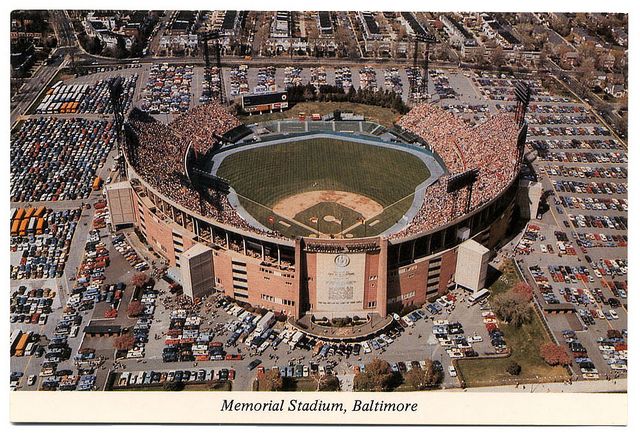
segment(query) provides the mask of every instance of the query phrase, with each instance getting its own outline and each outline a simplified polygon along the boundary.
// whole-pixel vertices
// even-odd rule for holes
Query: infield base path
[[[366,219],[371,218],[380,214],[384,211],[383,206],[366,196],[349,192],[339,191],[324,190],[320,191],[312,191],[296,194],[278,201],[272,208],[273,212],[283,217],[289,218],[293,218],[299,213],[321,202],[333,202],[342,205],[359,213]]]

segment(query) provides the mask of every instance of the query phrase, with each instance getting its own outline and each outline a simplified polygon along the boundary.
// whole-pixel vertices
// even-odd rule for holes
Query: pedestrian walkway
[[[617,379],[608,381],[604,380],[590,381],[575,381],[570,384],[564,383],[545,383],[523,384],[516,386],[512,385],[504,386],[482,387],[462,389],[448,389],[444,391],[484,392],[491,393],[507,392],[534,393],[627,393],[627,379]]]

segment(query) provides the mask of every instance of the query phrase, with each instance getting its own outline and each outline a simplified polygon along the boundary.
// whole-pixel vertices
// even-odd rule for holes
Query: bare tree
[[[134,346],[135,342],[135,337],[131,334],[124,334],[117,337],[113,340],[113,345],[114,349],[121,351],[130,349]]]
[[[270,391],[280,391],[284,388],[284,383],[279,371],[275,369],[271,369],[258,378],[261,390]]]

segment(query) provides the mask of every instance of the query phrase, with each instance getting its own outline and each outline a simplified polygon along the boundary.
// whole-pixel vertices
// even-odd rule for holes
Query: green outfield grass
[[[316,226],[305,217],[332,215],[343,220],[342,226],[334,227],[326,222],[320,224],[321,233],[335,233],[357,224],[358,214],[347,208],[333,203],[321,203],[296,216],[295,221],[275,215],[271,209],[279,200],[297,194],[310,191],[329,190],[349,192],[366,196],[384,207],[392,206],[377,217],[370,219],[369,223],[378,222],[373,226],[367,225],[366,236],[382,232],[397,222],[411,205],[415,188],[430,176],[429,170],[419,158],[407,152],[345,140],[320,138],[256,148],[231,155],[224,159],[216,174],[228,180],[239,196],[242,206],[257,220],[287,236],[308,236],[314,233]],[[363,226],[359,225],[350,232],[354,237],[365,236]],[[273,223],[268,221],[269,216],[274,218]]]

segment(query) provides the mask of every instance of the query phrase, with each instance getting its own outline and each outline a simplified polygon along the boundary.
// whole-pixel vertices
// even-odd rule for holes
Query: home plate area
[[[287,197],[276,203],[273,208],[273,212],[281,217],[293,219],[297,223],[307,227],[309,232],[308,236],[327,236],[343,234],[348,238],[353,236],[348,236],[349,229],[362,224],[362,220],[367,220],[381,214],[384,210],[383,206],[370,198],[363,195],[342,191],[321,190],[306,192]]]
[[[335,235],[340,234],[346,229],[352,226],[360,223],[361,214],[350,208],[335,202],[320,202],[298,213],[293,219],[307,226],[322,235]]]

